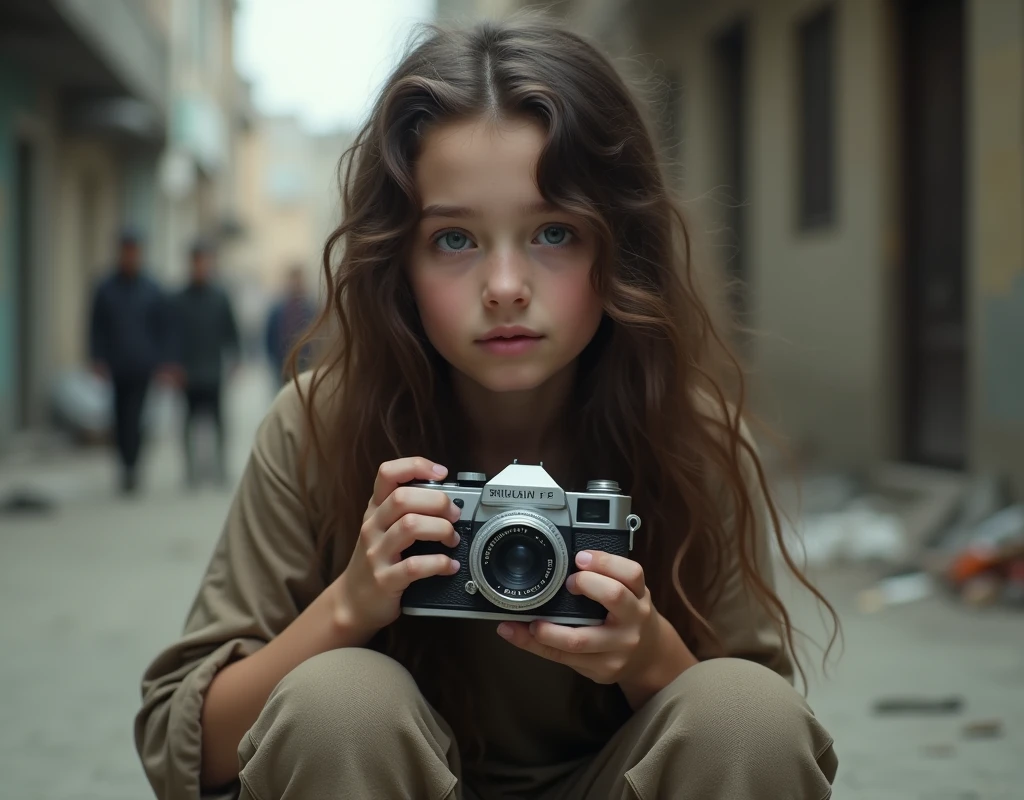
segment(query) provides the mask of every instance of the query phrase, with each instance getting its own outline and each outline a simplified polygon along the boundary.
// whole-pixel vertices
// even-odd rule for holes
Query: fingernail
[[[536,634],[537,624],[536,622],[531,622],[529,626],[529,630],[531,635],[535,635]]]
[[[461,516],[461,509],[453,502],[450,507],[451,512],[456,519],[459,519]]]
[[[453,545],[457,547],[461,541],[461,536],[457,533],[459,532],[455,532],[454,537],[455,544]]]
[[[460,562],[456,559],[451,559],[451,568],[453,573],[457,573],[461,567]]]
[[[566,579],[565,584],[567,591],[571,592],[575,592],[576,586],[576,575],[572,574]]]
[[[506,623],[502,623],[498,626],[497,631],[499,635],[506,639],[510,639],[513,634],[513,630],[512,626]]]
[[[443,466],[438,464],[435,464],[432,469],[433,473],[439,476],[443,476],[447,473],[447,469]]]
[[[576,557],[576,562],[578,566],[583,567],[588,566],[592,562],[593,558],[592,554],[583,550],[582,552],[578,553]]]

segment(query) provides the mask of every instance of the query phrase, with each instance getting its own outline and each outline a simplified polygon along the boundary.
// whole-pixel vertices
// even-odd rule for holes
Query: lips
[[[496,336],[483,339],[484,342],[503,341],[510,341],[530,339],[537,339],[541,338],[540,336],[526,335],[513,335],[511,336]]]
[[[536,339],[542,338],[542,335],[531,329],[521,326],[503,326],[491,330],[482,337],[480,341],[485,342],[497,340]]]
[[[493,355],[511,356],[522,355],[531,351],[543,339],[542,335],[532,330],[518,326],[493,329],[477,341],[478,345]]]

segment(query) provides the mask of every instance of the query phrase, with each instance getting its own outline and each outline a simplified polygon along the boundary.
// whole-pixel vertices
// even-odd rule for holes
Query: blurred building
[[[550,5],[629,64],[639,62],[656,77],[657,118],[705,260],[745,287],[732,298],[744,322],[760,332],[743,344],[752,367],[756,402],[763,416],[826,462],[854,466],[891,458],[935,466],[1009,473],[1024,493],[1024,0],[569,0]],[[438,2],[440,17],[498,14],[538,2]]]
[[[267,306],[283,287],[288,270],[294,265],[305,269],[309,288],[314,292],[320,281],[322,253],[326,239],[340,221],[340,192],[338,180],[338,162],[351,141],[351,134],[344,130],[327,133],[310,133],[295,116],[257,115],[238,143],[236,167],[237,213],[245,232],[227,251],[239,277],[239,314],[252,339],[262,327]]]
[[[94,281],[111,267],[118,229],[129,225],[145,235],[147,260],[156,277],[172,283],[184,275],[187,242],[196,232],[220,237],[237,229],[231,195],[233,138],[242,118],[231,49],[234,0],[4,0],[0,5],[0,452],[15,431],[45,423],[49,391],[56,371],[84,364],[86,356],[87,309]]]

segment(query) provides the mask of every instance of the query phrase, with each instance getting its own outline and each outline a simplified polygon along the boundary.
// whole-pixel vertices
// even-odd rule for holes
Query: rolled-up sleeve
[[[298,465],[303,418],[302,400],[292,383],[277,396],[257,433],[254,446],[207,569],[186,620],[181,638],[161,652],[146,670],[141,683],[142,706],[135,719],[134,737],[145,772],[159,800],[187,800],[235,797],[238,787],[204,793],[200,787],[201,745],[201,713],[205,692],[220,668],[252,654],[286,628],[324,589],[324,580],[318,564],[314,525],[299,490]]]

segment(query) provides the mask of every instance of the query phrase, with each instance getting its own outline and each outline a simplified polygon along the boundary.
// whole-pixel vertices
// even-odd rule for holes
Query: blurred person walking
[[[313,321],[315,314],[315,306],[306,289],[304,272],[301,266],[295,265],[289,271],[284,296],[273,305],[269,314],[266,329],[266,345],[269,359],[276,378],[283,386],[290,379],[285,373],[287,359],[291,349]],[[303,347],[298,360],[298,371],[302,372],[310,363],[310,347]]]
[[[158,284],[144,271],[142,239],[137,232],[125,229],[119,237],[117,262],[112,273],[99,283],[93,295],[90,320],[89,345],[93,372],[112,383],[114,436],[121,467],[121,490],[127,494],[135,493],[138,485],[137,466],[143,443],[143,413],[149,386],[154,377],[163,380],[171,379],[173,372],[169,365],[171,323],[166,295]]]
[[[222,411],[222,392],[226,361],[232,361],[232,369],[237,368],[240,358],[239,334],[231,302],[226,291],[214,280],[214,252],[209,244],[198,240],[192,247],[190,253],[190,282],[176,297],[175,307],[177,356],[180,364],[186,411],[183,431],[187,484],[193,488],[199,483],[200,473],[195,444],[195,426],[200,418],[207,417],[212,421],[215,433],[215,478],[222,486],[227,480],[224,425]]]

